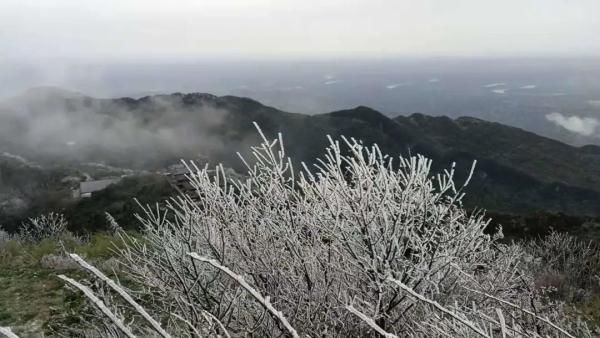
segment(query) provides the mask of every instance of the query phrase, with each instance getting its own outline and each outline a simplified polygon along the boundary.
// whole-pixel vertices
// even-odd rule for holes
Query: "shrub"
[[[19,230],[19,237],[24,240],[31,241],[39,241],[45,239],[56,239],[65,233],[67,228],[67,222],[64,215],[52,212],[47,214],[38,216],[33,218],[29,218],[27,222],[24,222]]]
[[[0,243],[9,241],[10,240],[14,237],[6,231],[4,230],[0,224]]]
[[[15,257],[19,254],[22,249],[22,243],[15,239],[8,239],[6,240],[0,241],[0,264],[4,264],[7,262],[12,262]]]
[[[533,271],[540,286],[550,285],[556,287],[556,292],[564,301],[575,302],[600,292],[600,247],[597,243],[585,242],[565,233],[554,232],[546,237],[522,244],[527,253],[529,269]]]
[[[50,254],[42,256],[39,262],[40,266],[45,269],[53,270],[57,271],[72,270],[78,269],[79,267],[74,261],[67,256],[64,255]]]
[[[141,289],[131,293],[135,299],[130,298],[124,289],[76,256],[76,260],[122,296],[125,303],[110,297],[98,297],[89,287],[63,276],[68,283],[87,294],[110,320],[99,325],[127,335],[153,328],[161,336],[231,335],[236,336],[325,336],[488,337],[502,335],[529,337],[569,335],[566,329],[582,336],[590,335],[584,325],[567,316],[561,304],[552,302],[536,291],[532,273],[519,267],[526,253],[517,245],[504,245],[483,232],[489,222],[482,212],[468,214],[462,207],[463,187],[455,185],[453,168],[435,176],[430,173],[431,161],[421,156],[402,158],[396,163],[376,146],[368,147],[355,140],[333,141],[315,167],[295,171],[280,139],[270,142],[263,135],[264,143],[253,149],[253,165],[246,161],[249,176],[243,181],[230,181],[222,167],[218,167],[214,176],[190,163],[189,179],[199,198],[182,195],[171,200],[166,209],[147,207],[139,218],[144,230],[143,241],[119,232],[126,244],[120,251],[122,265]],[[125,306],[135,309],[148,325],[127,327]]]

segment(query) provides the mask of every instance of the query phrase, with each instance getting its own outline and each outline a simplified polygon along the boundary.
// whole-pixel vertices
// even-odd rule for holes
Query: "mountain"
[[[312,162],[320,155],[327,144],[326,134],[335,138],[343,135],[360,139],[367,143],[377,143],[387,154],[404,155],[420,153],[433,159],[436,171],[446,168],[456,161],[457,181],[463,182],[474,159],[478,161],[477,169],[467,192],[467,206],[484,208],[501,213],[525,214],[541,210],[576,215],[600,216],[600,146],[575,147],[516,128],[468,117],[454,119],[416,114],[391,118],[373,109],[362,106],[351,109],[315,115],[288,113],[247,98],[196,93],[146,96],[141,98],[98,99],[50,88],[41,88],[0,104],[0,151],[34,159],[37,164],[76,167],[91,162],[139,170],[158,170],[176,162],[181,158],[223,163],[235,169],[242,169],[235,153],[248,154],[250,147],[260,141],[252,122],[257,122],[268,137],[275,137],[278,132],[282,132],[287,153],[297,162]]]
[[[398,124],[418,129],[422,135],[432,139],[442,146],[445,152],[462,152],[471,154],[477,158],[492,160],[502,165],[514,168],[528,175],[538,178],[547,183],[555,182],[577,187],[600,190],[600,147],[591,145],[579,148],[568,145],[521,129],[470,117],[461,117],[454,120],[447,117],[434,117],[421,114],[414,114],[408,117],[399,116],[394,119]]]
[[[463,166],[474,159],[478,160],[477,170],[467,196],[469,201],[492,210],[507,212],[525,213],[537,210],[547,210],[579,215],[598,215],[596,203],[600,189],[600,147],[594,146],[574,147],[521,129],[470,117],[451,119],[447,117],[434,117],[421,114],[413,114],[409,116],[398,116],[393,120],[401,125],[416,130],[426,139],[437,147],[445,160],[463,162]]]

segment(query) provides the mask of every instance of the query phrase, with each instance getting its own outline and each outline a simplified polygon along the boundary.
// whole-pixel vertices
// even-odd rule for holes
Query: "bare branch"
[[[397,338],[397,336],[393,334],[389,333],[384,330],[378,325],[376,324],[374,320],[361,312],[355,308],[351,305],[347,305],[346,309],[358,317],[381,335],[388,338]]]
[[[88,263],[75,253],[68,255],[75,260],[78,264],[92,273],[106,283],[115,291],[126,301],[132,306],[134,307],[137,312],[145,318],[148,323],[152,326],[155,331],[165,338],[169,338],[171,337],[161,326],[155,319],[151,317],[145,309],[136,302],[133,298],[111,279],[109,278],[96,268]]]
[[[462,287],[472,292],[477,293],[501,303],[507,305],[516,309],[533,317],[542,321],[555,329],[559,331],[568,337],[575,338],[575,337],[566,331],[550,321],[547,318],[541,317],[530,311],[522,307],[505,300],[495,297],[492,295],[476,290],[465,287]]]
[[[421,301],[431,305],[440,311],[452,317],[460,322],[478,334],[483,337],[492,338],[480,329],[476,327],[473,323],[457,315],[452,311],[444,307],[437,302],[429,299],[421,295],[400,281],[391,278],[387,279],[401,288],[408,293],[413,297]]]
[[[221,321],[213,315],[207,311],[202,311],[203,315],[209,318],[217,323],[223,333],[227,338],[231,338],[231,337],[227,330]]]
[[[96,296],[87,286],[83,285],[76,281],[70,278],[63,275],[59,275],[58,277],[63,280],[80,290],[97,308],[119,328],[127,337],[132,338],[136,337],[126,325],[115,315],[112,312],[105,304],[105,303]]]
[[[263,297],[263,296],[246,282],[243,277],[235,273],[215,260],[199,256],[197,253],[188,253],[189,256],[196,260],[207,263],[220,270],[224,272],[232,278],[246,290],[260,303],[276,318],[278,319],[292,337],[299,338],[299,336],[295,329],[291,326],[283,314],[279,311],[273,307],[268,298]]]
[[[9,327],[0,327],[0,335],[4,335],[7,338],[19,338],[19,336],[18,336],[14,333],[12,331]]]

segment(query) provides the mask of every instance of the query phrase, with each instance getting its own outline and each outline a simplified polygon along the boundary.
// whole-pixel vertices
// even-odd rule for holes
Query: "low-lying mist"
[[[139,100],[125,99],[95,99],[52,88],[39,88],[0,103],[0,147],[6,148],[0,150],[40,162],[97,162],[130,167],[162,167],[182,157],[189,158],[205,157],[222,149],[222,143],[214,133],[225,121],[227,110],[200,105],[186,105],[181,95],[145,97]]]

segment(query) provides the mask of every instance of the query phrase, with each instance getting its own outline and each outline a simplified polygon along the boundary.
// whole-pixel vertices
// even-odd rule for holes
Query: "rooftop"
[[[113,179],[107,179],[91,181],[85,181],[80,183],[80,193],[83,194],[90,193],[102,190],[114,183],[116,183],[121,180],[117,178]]]

